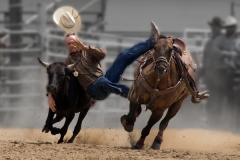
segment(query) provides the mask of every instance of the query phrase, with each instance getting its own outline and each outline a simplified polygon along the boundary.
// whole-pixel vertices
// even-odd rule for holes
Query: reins
[[[132,81],[135,81],[129,93],[128,98],[130,101],[139,104],[141,104],[140,99],[140,94],[143,86],[148,92],[149,92],[150,96],[148,103],[146,105],[150,110],[155,100],[161,95],[169,94],[181,88],[181,87],[185,87],[185,88],[179,96],[174,102],[180,99],[186,92],[186,90],[188,90],[192,96],[192,102],[194,103],[198,103],[203,99],[208,97],[210,92],[206,91],[199,93],[197,90],[197,88],[193,79],[189,73],[185,63],[182,58],[182,53],[186,53],[186,50],[182,51],[180,47],[176,44],[177,45],[173,44],[173,47],[171,51],[171,56],[168,62],[167,58],[161,55],[156,59],[155,58],[151,52],[149,58],[149,52],[143,57],[143,61],[140,61],[140,65],[139,65],[136,79]],[[171,64],[173,60],[177,70],[178,74],[179,80],[174,86],[170,87],[160,90],[158,88],[160,81],[166,76]],[[146,80],[146,76],[156,70],[156,69],[159,64],[159,62],[165,67],[166,73],[162,76],[157,75],[156,81],[153,87]],[[148,66],[147,61],[148,63],[152,57],[153,62],[151,62],[152,66],[144,73],[143,74],[143,69]],[[165,52],[163,49],[162,47],[162,51]],[[174,43],[174,39],[173,42],[171,43]],[[156,51],[155,47],[154,50]],[[136,88],[137,90],[134,89]]]

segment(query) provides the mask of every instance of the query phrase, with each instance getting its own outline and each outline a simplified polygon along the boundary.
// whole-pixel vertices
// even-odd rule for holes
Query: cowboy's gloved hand
[[[75,42],[73,42],[75,46],[77,49],[78,50],[85,50],[89,49],[89,47],[83,44],[81,40],[77,39],[72,40]]]

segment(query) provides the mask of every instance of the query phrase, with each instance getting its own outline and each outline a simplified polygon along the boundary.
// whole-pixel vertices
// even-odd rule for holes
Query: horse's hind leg
[[[76,136],[77,136],[81,129],[82,122],[89,110],[90,106],[88,107],[87,108],[80,112],[77,123],[74,129],[72,137],[68,140],[68,143],[72,143],[74,140]]]
[[[159,131],[156,137],[155,138],[153,143],[151,147],[152,149],[159,150],[160,148],[160,146],[163,140],[163,133],[164,131],[167,127],[170,120],[170,119],[174,117],[181,107],[182,103],[184,99],[183,97],[182,99],[181,99],[173,104],[174,105],[170,106],[165,117],[164,118],[160,123],[159,127]]]
[[[154,110],[151,116],[150,117],[150,118],[146,127],[142,130],[140,139],[138,140],[136,144],[133,148],[136,149],[141,149],[144,145],[145,138],[148,136],[153,125],[157,123],[161,118],[163,114],[164,110],[163,111],[160,107],[159,109]]]

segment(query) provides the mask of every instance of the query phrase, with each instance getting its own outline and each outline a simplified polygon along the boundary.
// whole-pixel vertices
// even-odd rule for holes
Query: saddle
[[[188,90],[192,95],[192,99],[190,100],[194,103],[198,103],[203,99],[209,97],[209,91],[206,91],[199,93],[196,86],[195,81],[195,73],[197,69],[197,66],[195,62],[192,58],[185,44],[181,39],[177,38],[174,39],[174,45],[173,43],[175,53],[175,57],[178,68],[181,73],[180,74],[180,79],[181,77],[184,81]],[[141,67],[144,68],[153,62],[151,50],[150,50],[139,60],[138,61],[140,64],[137,69],[137,73],[134,73],[134,75],[138,75],[141,71],[140,72]],[[167,90],[158,91],[157,95],[164,94],[174,91],[178,86],[177,84],[176,86],[166,89]],[[143,83],[144,87],[147,87],[149,91],[154,91],[150,86],[145,83]],[[154,98],[152,98],[152,102]]]
[[[192,99],[190,100],[194,103],[198,103],[202,101],[201,100],[209,97],[209,91],[204,91],[200,93],[198,91],[195,82],[195,73],[197,69],[197,66],[186,46],[185,42],[178,38],[175,38],[174,40],[174,44],[173,44],[175,51],[181,56],[177,56],[181,59],[181,63],[182,63],[184,67],[183,72],[184,83],[185,82],[187,88],[192,95]]]
[[[175,38],[174,40],[174,44],[173,45],[175,50],[176,48],[176,52],[180,54],[181,61],[183,62],[188,72],[193,79],[195,79],[195,71],[197,70],[197,66],[195,62],[192,58],[192,57],[185,44],[185,42],[184,42],[180,39],[179,38]]]

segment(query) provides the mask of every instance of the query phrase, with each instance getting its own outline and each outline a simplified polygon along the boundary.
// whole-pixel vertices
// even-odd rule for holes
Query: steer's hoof
[[[70,139],[67,143],[73,143],[73,140]]]
[[[63,140],[61,138],[58,142],[58,144],[64,143],[63,142]]]
[[[51,134],[54,135],[59,134],[61,130],[59,128],[53,127],[51,130]]]
[[[68,141],[67,143],[73,143],[73,142],[75,138],[73,135]]]
[[[45,125],[42,130],[42,132],[48,133],[49,132],[49,128],[47,127],[45,126],[47,125]]]
[[[154,142],[153,143],[151,147],[152,149],[156,150],[160,150],[160,143]]]

